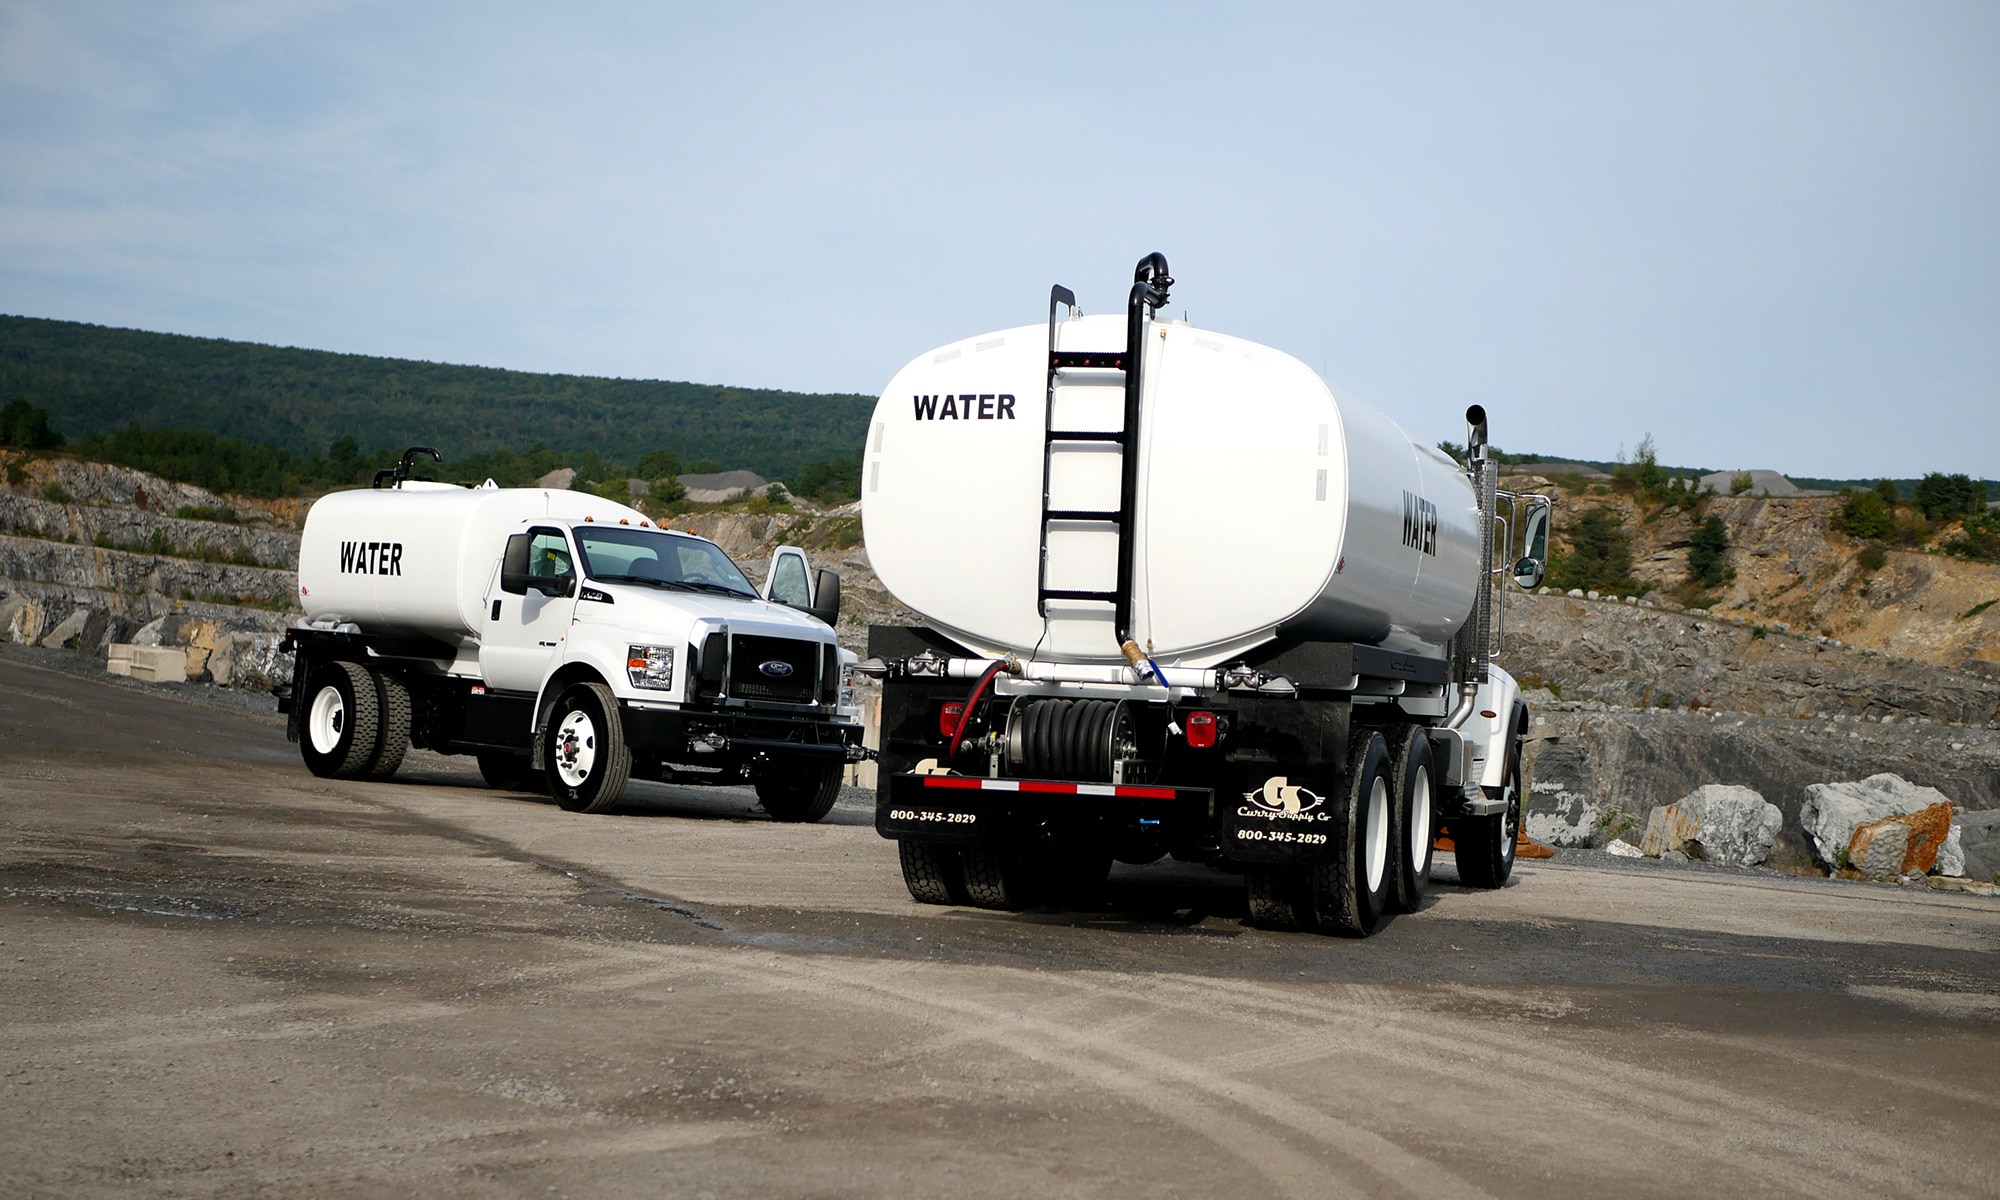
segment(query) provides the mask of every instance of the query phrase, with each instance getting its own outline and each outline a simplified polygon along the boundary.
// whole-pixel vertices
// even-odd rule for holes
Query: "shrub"
[[[1847,493],[1840,512],[1832,519],[1834,527],[1855,537],[1880,539],[1889,537],[1894,529],[1893,509],[1878,490]]]
[[[74,498],[59,482],[51,481],[43,486],[42,493],[44,499],[60,504],[70,504]]]
[[[1870,545],[1862,550],[1855,560],[1865,572],[1871,572],[1879,570],[1887,563],[1887,553],[1885,548],[1879,545]]]
[[[1748,471],[1732,475],[1730,483],[1730,492],[1732,496],[1741,495],[1750,492],[1755,485],[1753,477]]]
[[[179,507],[174,515],[179,518],[229,524],[239,524],[241,519],[232,506],[202,506],[188,505]]]
[[[2000,512],[1990,512],[1969,517],[1964,522],[1962,533],[1944,542],[1943,549],[1954,555],[1979,561],[2000,562]]]

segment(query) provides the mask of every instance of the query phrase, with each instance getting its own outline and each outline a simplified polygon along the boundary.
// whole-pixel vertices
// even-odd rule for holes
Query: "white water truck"
[[[1416,910],[1425,892],[1437,832],[1448,831],[1464,883],[1498,888],[1512,871],[1522,801],[1521,742],[1529,719],[1514,679],[1494,663],[1501,587],[1540,584],[1550,501],[1498,492],[1482,408],[1469,409],[1468,465],[1414,440],[1386,416],[1333,391],[1303,363],[1274,349],[1156,317],[1172,282],[1158,254],[1140,261],[1124,314],[1085,318],[1068,288],[1053,288],[1048,322],[967,338],[919,356],[894,377],[877,403],[865,448],[862,509],[867,550],[883,584],[928,623],[919,627],[872,627],[865,672],[883,678],[877,832],[898,842],[905,883],[917,901],[1000,908],[1090,902],[1114,860],[1141,865],[1168,856],[1242,872],[1257,923],[1367,936],[1389,912]]]
[[[310,509],[301,540],[298,595],[308,621],[287,631],[283,648],[295,654],[292,689],[280,703],[309,770],[322,777],[384,779],[396,772],[410,746],[476,757],[485,780],[497,789],[544,788],[567,810],[599,813],[618,803],[630,777],[675,783],[754,784],[765,811],[781,821],[818,821],[833,807],[846,763],[864,758],[850,672],[856,656],[839,648],[832,628],[840,608],[840,579],[832,571],[811,572],[803,550],[777,550],[761,592],[713,542],[659,526],[634,508],[582,492],[553,489],[466,488],[409,478],[419,447],[376,476],[374,489],[330,493]]]

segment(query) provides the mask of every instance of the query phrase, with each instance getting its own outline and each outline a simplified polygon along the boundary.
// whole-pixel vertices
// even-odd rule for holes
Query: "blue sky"
[[[1174,315],[1290,351],[1426,439],[1459,436],[1464,405],[1485,403],[1500,446],[1603,459],[1652,432],[1665,462],[1843,477],[1953,470],[1991,477],[2000,436],[2000,4],[599,5],[0,3],[0,311],[328,349],[539,370],[874,393],[903,362],[939,342],[1041,318],[1050,282],[1070,284],[1091,311],[1117,307],[1138,256],[1160,249],[1176,275]]]

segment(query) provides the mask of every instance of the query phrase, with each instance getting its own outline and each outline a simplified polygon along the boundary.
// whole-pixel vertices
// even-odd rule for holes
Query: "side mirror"
[[[510,594],[525,595],[531,585],[531,579],[527,570],[530,536],[524,533],[508,536],[502,562],[500,586],[502,591]]]
[[[1548,553],[1547,549],[1550,511],[1546,505],[1537,504],[1530,511],[1523,524],[1523,556],[1514,564],[1513,575],[1517,585],[1524,590],[1533,590],[1540,585],[1545,575]]]
[[[829,569],[822,569],[817,572],[814,591],[815,602],[807,611],[813,616],[832,627],[837,625],[841,604],[841,579],[838,573]]]

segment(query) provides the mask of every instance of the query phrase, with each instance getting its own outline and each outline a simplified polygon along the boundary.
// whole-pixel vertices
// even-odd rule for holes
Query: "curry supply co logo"
[[[1285,777],[1273,777],[1268,779],[1261,790],[1244,794],[1245,803],[1238,808],[1237,816],[1273,821],[1325,822],[1332,819],[1322,808],[1324,798],[1301,786],[1289,786]]]
[[[339,568],[341,573],[384,575],[401,575],[401,560],[404,548],[402,543],[345,541],[340,543]]]
[[[982,420],[1015,419],[1014,407],[1017,399],[1013,394],[950,394],[941,396],[933,395],[913,395],[914,418],[920,421],[974,419]]]

